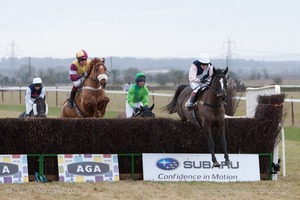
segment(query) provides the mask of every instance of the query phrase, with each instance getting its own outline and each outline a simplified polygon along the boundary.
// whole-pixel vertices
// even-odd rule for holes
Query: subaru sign
[[[230,154],[230,164],[226,165],[223,154],[215,154],[221,165],[219,168],[213,167],[210,154],[173,154],[145,153],[142,155],[143,163],[143,179],[153,181],[201,181],[224,182],[254,181],[260,181],[260,175],[258,154]]]

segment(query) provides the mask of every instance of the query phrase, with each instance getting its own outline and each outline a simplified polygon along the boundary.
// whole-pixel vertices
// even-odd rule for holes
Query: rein
[[[98,77],[94,78],[91,78],[90,76],[90,72],[88,78],[93,81],[97,83],[101,82],[96,78]],[[92,67],[95,72],[96,65],[97,66],[99,64],[100,66],[100,63],[95,63],[97,64],[93,65],[93,67]]]
[[[87,86],[83,85],[82,89],[85,89],[94,91],[98,91],[104,88],[102,86],[100,83],[100,86],[97,88],[89,86]],[[89,73],[89,76],[87,78],[98,84],[101,82],[99,80],[98,77],[94,78],[91,78],[90,75],[92,73]],[[101,63],[97,63],[92,67],[94,71],[95,74],[95,69],[97,65],[101,65]],[[108,77],[105,75],[101,74],[100,77],[101,75],[104,79],[106,77],[104,76]]]

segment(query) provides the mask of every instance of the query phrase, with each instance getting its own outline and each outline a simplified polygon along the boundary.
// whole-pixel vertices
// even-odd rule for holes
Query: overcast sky
[[[200,53],[205,52],[215,58],[225,58],[228,48],[228,41],[230,37],[232,57],[241,58],[249,56],[280,55],[287,56],[293,54],[300,57],[300,0],[147,0],[23,0],[0,0],[1,4],[0,39],[0,57],[6,57],[12,55],[13,49],[16,57],[42,57],[65,58],[74,57],[77,50],[82,49],[86,50],[90,56],[104,56],[164,58],[184,58],[197,57]]]

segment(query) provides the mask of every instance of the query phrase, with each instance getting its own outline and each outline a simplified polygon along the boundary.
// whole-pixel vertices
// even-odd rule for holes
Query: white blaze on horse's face
[[[224,79],[222,78],[218,81],[220,81],[221,89],[224,90]]]
[[[97,76],[97,78],[99,82],[103,79],[105,79],[107,81],[108,80],[108,76],[105,74],[101,74]],[[105,66],[101,65],[100,68],[103,68]]]

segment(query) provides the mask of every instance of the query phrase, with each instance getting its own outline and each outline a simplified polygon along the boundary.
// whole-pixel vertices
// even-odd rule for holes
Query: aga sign
[[[59,179],[59,181],[64,182],[90,182],[111,181],[118,181],[119,179],[118,158],[116,154],[64,154],[62,155],[58,155]]]
[[[19,183],[28,182],[28,170],[27,159],[27,155],[24,155],[14,154],[12,155],[0,155],[0,183]]]

